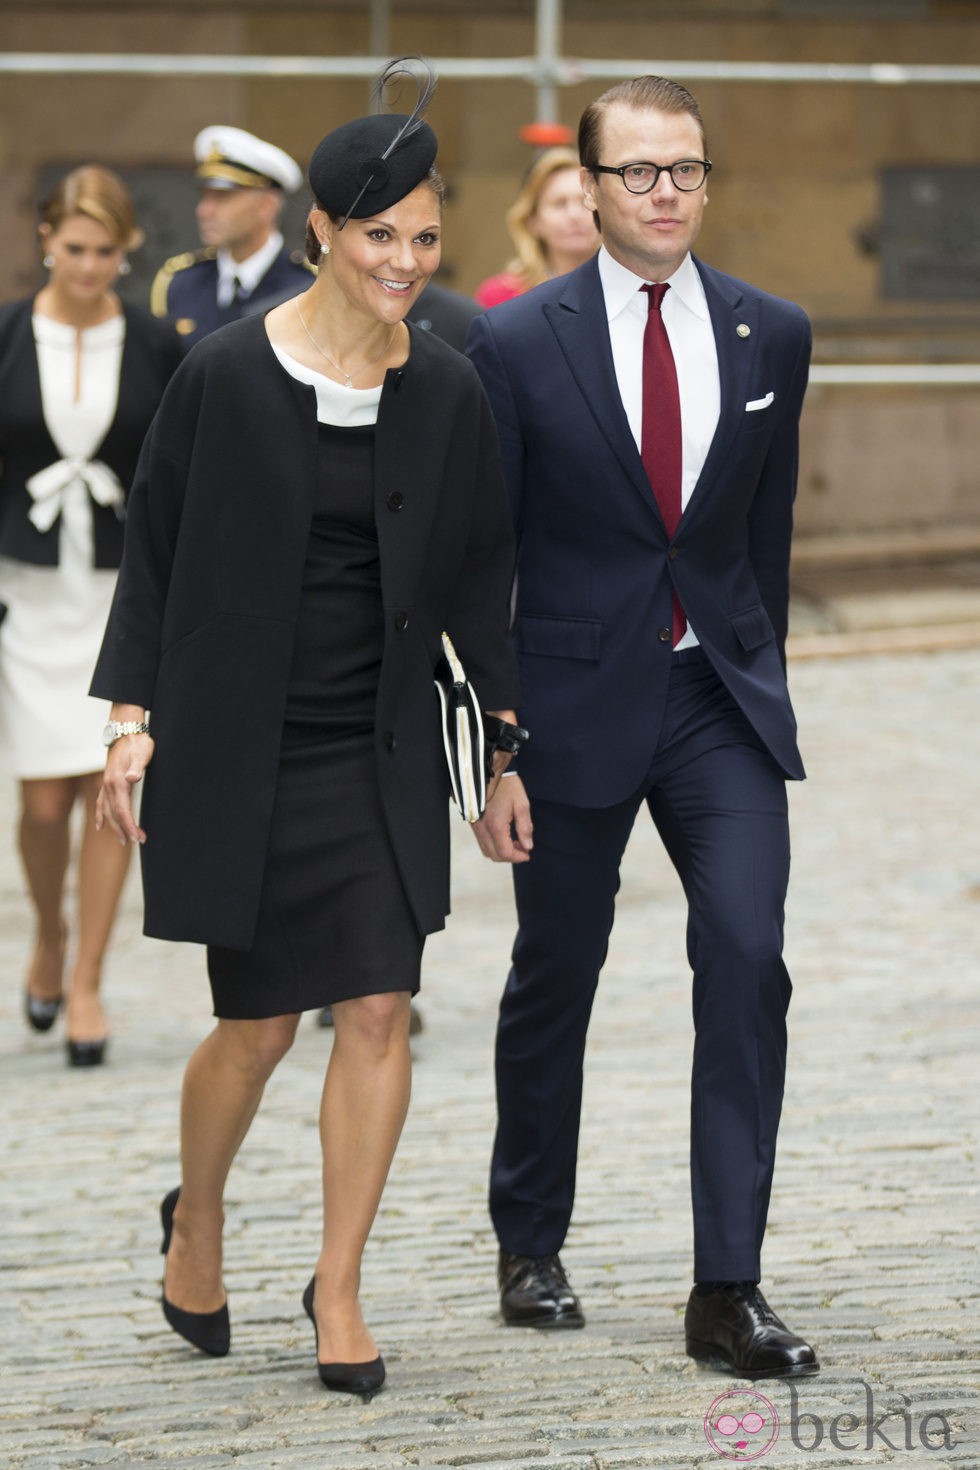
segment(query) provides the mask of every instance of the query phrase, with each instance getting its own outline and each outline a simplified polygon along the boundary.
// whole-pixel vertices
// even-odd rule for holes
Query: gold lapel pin
[[[743,339],[749,337],[751,330],[749,326],[744,323],[740,323],[736,328],[736,332],[739,337]]]

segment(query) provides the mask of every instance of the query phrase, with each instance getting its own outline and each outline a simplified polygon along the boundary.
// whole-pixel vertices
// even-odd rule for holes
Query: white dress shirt
[[[671,277],[660,309],[675,363],[680,401],[682,436],[681,507],[685,510],[700,476],[720,415],[720,385],[716,345],[702,282],[689,253]],[[643,338],[648,315],[648,296],[641,290],[646,281],[620,264],[602,246],[597,260],[604,297],[614,366],[622,401],[638,451],[641,447]],[[678,648],[696,647],[698,641],[689,623]]]
[[[217,256],[218,277],[217,296],[218,305],[224,308],[230,305],[234,297],[236,278],[240,285],[239,296],[244,299],[251,295],[255,288],[267,272],[285,243],[280,231],[274,231],[262,247],[244,260],[236,261],[227,249],[219,249]]]

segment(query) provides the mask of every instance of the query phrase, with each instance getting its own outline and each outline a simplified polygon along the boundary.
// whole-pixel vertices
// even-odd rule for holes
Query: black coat
[[[58,565],[60,516],[46,533],[38,531],[28,518],[33,502],[25,484],[32,475],[61,458],[44,421],[36,346],[32,331],[33,297],[0,307],[0,554],[19,561],[46,566]],[[129,489],[134,474],[142,442],[166,385],[184,355],[174,329],[140,308],[124,305],[125,330],[116,413],[103,441],[93,456],[114,471],[125,491]],[[92,502],[95,567],[118,568],[123,546],[123,524],[115,509]]]
[[[222,328],[193,349],[167,391],[146,443],[133,490],[121,574],[91,692],[99,697],[151,709],[155,750],[143,793],[145,930],[150,935],[247,949],[252,939],[265,861],[293,645],[317,471],[315,390],[292,379],[277,362],[259,316]],[[382,804],[399,870],[421,932],[441,928],[449,908],[448,786],[431,677],[443,629],[449,630],[486,709],[513,707],[519,694],[507,624],[514,552],[496,435],[485,397],[473,367],[440,341],[413,328],[407,365],[386,375],[379,411],[374,454],[374,505],[379,543],[385,638],[375,717],[375,751]]]

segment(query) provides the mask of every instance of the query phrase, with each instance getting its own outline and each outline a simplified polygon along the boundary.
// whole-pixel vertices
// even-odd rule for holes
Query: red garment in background
[[[482,308],[487,309],[524,294],[526,288],[521,278],[511,272],[504,272],[486,279],[475,289],[474,298]]]

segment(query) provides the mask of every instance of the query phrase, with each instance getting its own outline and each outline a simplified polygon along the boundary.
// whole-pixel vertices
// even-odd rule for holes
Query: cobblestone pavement
[[[299,1303],[318,1243],[317,1097],[330,1037],[306,1018],[231,1176],[227,1202],[227,1275],[235,1339],[229,1358],[205,1361],[166,1330],[159,1311],[158,1199],[176,1180],[177,1095],[183,1060],[210,1023],[201,951],[141,939],[137,884],[131,884],[107,976],[113,1035],[110,1065],[88,1074],[65,1067],[61,1030],[33,1037],[21,1018],[21,986],[30,934],[13,846],[14,795],[6,778],[0,791],[0,956],[7,979],[1,999],[0,1468],[22,1470],[108,1465],[301,1470],[450,1466],[584,1470],[726,1464],[702,1427],[713,1401],[748,1385],[695,1366],[683,1354],[682,1323],[691,1259],[686,1127],[691,1022],[680,894],[648,824],[638,825],[627,859],[613,944],[591,1029],[578,1204],[564,1259],[589,1314],[586,1331],[550,1336],[503,1328],[495,1318],[494,1246],[483,1203],[492,1121],[491,1040],[512,927],[508,874],[484,864],[459,823],[453,921],[428,948],[412,1112],[365,1263],[365,1308],[389,1365],[389,1387],[367,1405],[323,1392],[315,1376],[313,1337]],[[800,662],[791,673],[811,780],[792,790],[795,847],[787,948],[794,978],[790,1070],[763,1284],[776,1308],[817,1346],[824,1370],[792,1396],[785,1383],[763,1388],[782,1424],[765,1466],[980,1467],[977,1236],[978,970],[980,966],[980,651]],[[759,1435],[743,1450],[715,1428],[714,1443],[735,1459],[759,1452]]]

